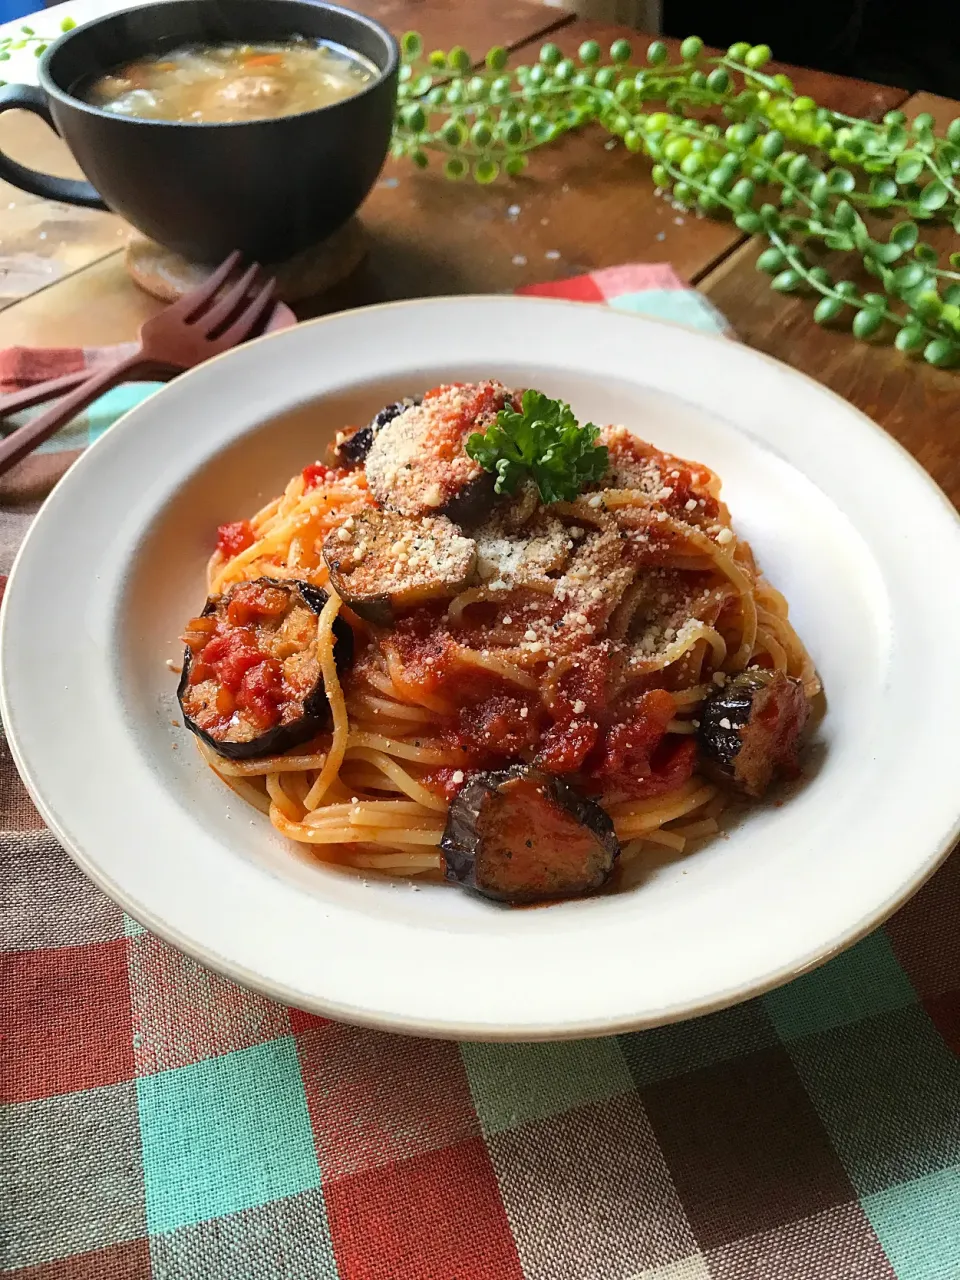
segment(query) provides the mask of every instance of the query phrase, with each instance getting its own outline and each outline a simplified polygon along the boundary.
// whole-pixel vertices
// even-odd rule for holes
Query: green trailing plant
[[[878,122],[853,118],[798,95],[786,74],[769,74],[770,48],[739,43],[720,56],[706,56],[701,39],[689,36],[680,46],[680,62],[671,63],[665,43],[650,43],[642,66],[636,64],[630,42],[617,39],[605,60],[597,42],[585,41],[574,58],[564,57],[555,44],[544,44],[536,64],[510,66],[505,48],[492,48],[479,68],[462,47],[425,54],[419,36],[409,32],[402,40],[403,57],[393,152],[425,168],[435,156],[450,180],[470,176],[482,185],[524,172],[530,152],[590,123],[599,125],[631,151],[650,157],[654,184],[680,208],[731,219],[742,232],[768,241],[756,262],[778,292],[810,294],[818,324],[847,324],[858,339],[892,337],[901,351],[921,353],[934,366],[960,364],[960,252],[945,260],[921,234],[928,225],[947,223],[960,232],[960,117],[939,135],[928,113],[908,122],[902,112],[890,111]],[[823,250],[857,254],[876,290],[830,273]]]
[[[29,48],[35,57],[39,57],[47,48],[53,37],[48,36],[39,36],[31,26],[24,24],[16,35],[0,38],[0,62],[4,62],[9,60],[13,51]],[[60,32],[64,33],[73,29],[77,23],[71,18],[67,17],[60,22]],[[7,82],[0,79],[0,88]]]

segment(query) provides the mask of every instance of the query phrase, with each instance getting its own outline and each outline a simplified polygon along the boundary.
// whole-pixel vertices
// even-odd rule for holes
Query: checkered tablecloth
[[[0,936],[2,940],[0,1268],[23,1280],[727,1280],[959,1280],[960,1264],[960,861],[955,856],[889,924],[819,971],[762,998],[697,1021],[598,1041],[515,1046],[427,1041],[360,1030],[270,1003],[203,969],[137,926],[85,879],[43,827],[6,754],[0,762]],[[548,290],[721,329],[722,321],[664,269],[618,268]],[[0,555],[8,556],[38,498],[31,487],[11,490],[0,511]]]

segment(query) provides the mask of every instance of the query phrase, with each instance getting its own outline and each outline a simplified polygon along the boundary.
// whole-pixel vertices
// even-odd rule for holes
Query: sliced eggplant
[[[376,436],[382,427],[408,409],[421,403],[421,397],[408,397],[384,406],[367,425],[339,434],[333,448],[334,458],[339,466],[358,466],[364,463]]]
[[[464,444],[471,433],[485,431],[505,405],[518,403],[516,394],[500,384],[490,381],[474,384],[452,384],[428,393],[421,403],[404,411],[377,432],[366,459],[366,475],[372,493],[380,505],[409,516],[444,515],[467,529],[475,526],[490,512],[496,499],[494,474],[484,471],[465,451]]]
[[[178,695],[185,725],[217,753],[229,759],[247,759],[279,754],[313,737],[329,723],[331,714],[317,652],[317,619],[328,598],[326,592],[302,581],[261,578],[236,584],[223,595],[209,599],[201,615],[189,622],[184,638],[186,648]],[[353,641],[350,625],[338,618],[334,624],[334,656],[339,669],[352,659]]]
[[[447,518],[435,516],[412,520],[391,510],[367,510],[352,518],[351,523],[330,531],[321,547],[334,589],[355,612],[374,624],[388,625],[397,612],[432,599],[451,599],[473,575],[477,560],[476,542],[463,536]]]
[[[751,798],[760,798],[777,773],[795,774],[797,770],[797,747],[809,710],[801,682],[782,673],[754,668],[738,674],[709,696],[700,710],[699,744],[709,772],[732,785]]]
[[[441,844],[445,860],[445,878],[492,899],[516,904],[580,896],[599,889],[611,876],[620,852],[611,817],[596,803],[584,797],[559,778],[524,764],[501,771],[479,773],[470,778],[452,802]]]
[[[561,520],[543,514],[530,522],[521,530],[514,530],[496,513],[473,532],[478,552],[478,575],[483,583],[494,590],[504,590],[519,586],[545,587],[567,564],[573,542]]]

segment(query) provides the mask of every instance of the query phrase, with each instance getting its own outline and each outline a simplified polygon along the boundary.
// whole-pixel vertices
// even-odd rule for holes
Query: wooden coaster
[[[361,223],[355,216],[326,240],[299,253],[282,263],[264,264],[264,270],[276,278],[279,298],[284,302],[293,303],[317,296],[341,282],[355,270],[365,256],[367,245]],[[125,265],[134,282],[147,293],[164,302],[172,302],[201,285],[214,269],[211,265],[194,263],[146,238],[134,237],[126,248]]]

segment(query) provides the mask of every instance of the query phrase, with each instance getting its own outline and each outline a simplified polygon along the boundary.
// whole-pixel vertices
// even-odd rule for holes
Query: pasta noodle
[[[333,589],[322,549],[323,540],[374,505],[363,469],[309,469],[250,519],[250,542],[233,554],[215,553],[208,567],[208,592],[217,597],[244,580],[302,581],[329,593],[316,621],[316,652],[331,713],[331,727],[306,744],[263,759],[226,759],[201,742],[205,759],[230,788],[265,814],[283,835],[313,847],[318,857],[350,867],[401,876],[440,875],[444,865],[439,847],[451,796],[483,754],[462,727],[465,705],[480,721],[498,697],[512,711],[499,731],[522,742],[513,755],[530,760],[561,722],[573,741],[585,703],[569,691],[602,658],[609,717],[653,692],[669,696],[656,750],[635,795],[614,766],[595,766],[589,788],[611,817],[626,861],[649,842],[679,853],[717,832],[727,800],[725,791],[695,769],[655,764],[691,758],[703,703],[728,678],[754,664],[793,677],[811,699],[820,687],[812,662],[789,621],[786,600],[758,574],[750,548],[735,536],[714,473],[644,446],[643,466],[658,468],[659,488],[625,467],[622,438],[612,433],[610,487],[547,506],[520,499],[562,564],[505,581],[472,582],[419,612],[427,633],[363,621]],[[358,656],[348,670],[337,670],[335,622],[349,622]],[[542,624],[567,639],[553,648],[541,642]],[[538,720],[541,742],[522,737],[528,717]],[[429,666],[434,650],[448,678],[435,680]],[[514,536],[497,529],[490,545]]]

